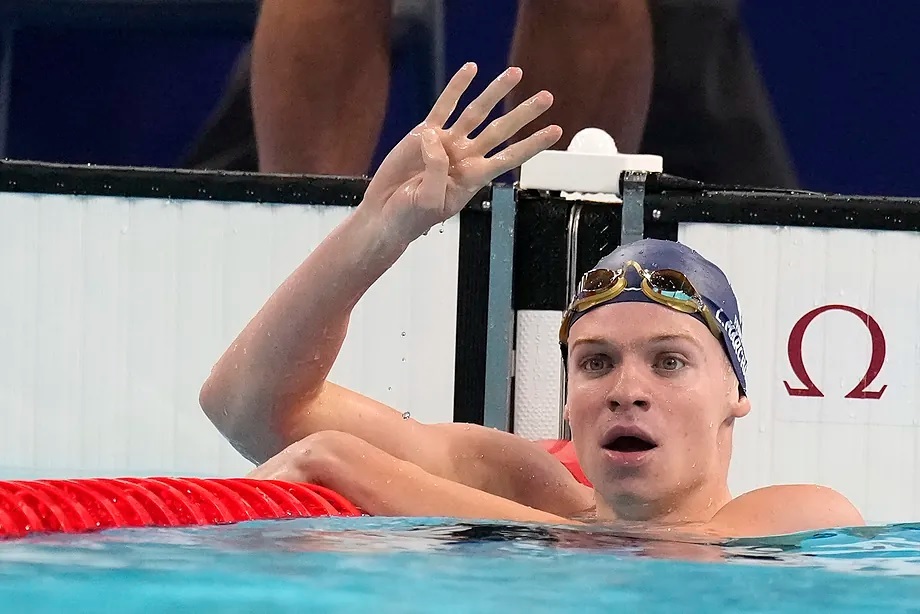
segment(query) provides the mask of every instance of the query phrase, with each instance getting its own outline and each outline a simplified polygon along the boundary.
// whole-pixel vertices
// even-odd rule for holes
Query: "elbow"
[[[242,404],[233,399],[233,395],[226,384],[212,373],[202,386],[200,390],[198,399],[201,410],[222,436],[239,452],[250,461],[255,461],[251,447],[246,441],[252,436],[250,429],[246,428],[245,410]]]
[[[228,425],[230,412],[226,400],[228,399],[223,386],[217,381],[212,374],[204,383],[199,391],[198,401],[201,409],[208,418],[218,429],[222,434]]]
[[[279,411],[279,405],[258,396],[253,390],[236,388],[218,374],[212,373],[199,390],[199,405],[204,414],[236,451],[249,461],[258,464],[264,462],[285,447],[285,439],[280,433],[284,430],[275,428],[280,418],[287,414]],[[260,412],[256,408],[264,407],[267,401],[274,411]]]

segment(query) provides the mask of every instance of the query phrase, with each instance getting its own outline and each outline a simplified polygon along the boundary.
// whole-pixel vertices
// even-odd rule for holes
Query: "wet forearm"
[[[334,453],[325,455],[320,480],[323,485],[337,491],[367,513],[380,516],[408,516],[447,517],[561,524],[569,524],[575,522],[562,517],[535,509],[457,482],[433,475],[412,463],[400,460],[363,441],[349,441]]]
[[[332,232],[279,287],[221,357],[202,389],[200,399],[202,408],[223,434],[249,458],[269,455],[287,443],[282,426],[288,414],[299,411],[308,400],[319,393],[343,343],[351,311],[360,298],[406,249],[407,244],[394,240],[376,216],[362,212],[360,207]]]

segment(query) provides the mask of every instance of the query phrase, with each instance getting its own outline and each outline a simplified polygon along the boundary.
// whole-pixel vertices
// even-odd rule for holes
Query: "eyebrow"
[[[689,343],[696,347],[701,353],[704,349],[702,343],[695,337],[691,335],[683,333],[679,333],[675,334],[666,334],[654,336],[646,341],[651,344],[672,342],[677,341],[684,341]]]
[[[687,342],[691,344],[700,351],[703,351],[703,347],[699,340],[691,335],[683,333],[674,333],[670,334],[664,334],[656,335],[647,339],[643,340],[643,343],[651,345],[679,341]],[[603,338],[592,336],[587,337],[579,337],[571,344],[570,349],[573,350],[581,345],[606,345],[611,344],[609,340]]]

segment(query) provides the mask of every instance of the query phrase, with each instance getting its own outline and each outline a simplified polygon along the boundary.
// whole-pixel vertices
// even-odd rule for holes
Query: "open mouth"
[[[621,436],[604,446],[606,449],[618,452],[639,452],[651,450],[657,446],[653,443],[637,436]]]

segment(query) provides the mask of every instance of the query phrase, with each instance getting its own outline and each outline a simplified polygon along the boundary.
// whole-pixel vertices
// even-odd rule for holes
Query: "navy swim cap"
[[[736,298],[727,277],[717,266],[690,248],[678,242],[654,239],[643,239],[620,247],[604,257],[595,265],[595,269],[617,270],[631,260],[638,262],[644,268],[651,271],[669,269],[682,273],[699,293],[721,328],[724,348],[743,391],[747,390],[746,379],[747,361],[742,342],[742,322]],[[655,302],[640,291],[626,291],[614,298],[591,308],[606,304],[622,302]],[[630,268],[627,272],[630,287],[639,287],[638,274]],[[582,315],[591,309],[574,315],[572,324]],[[705,322],[702,317],[696,314],[701,321]]]

